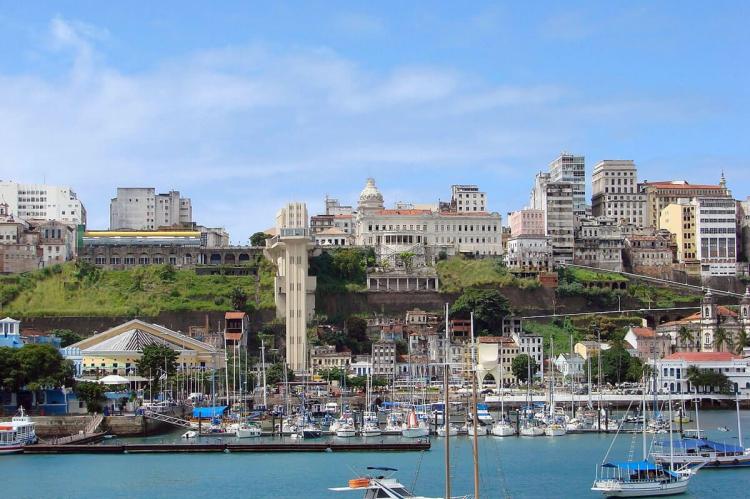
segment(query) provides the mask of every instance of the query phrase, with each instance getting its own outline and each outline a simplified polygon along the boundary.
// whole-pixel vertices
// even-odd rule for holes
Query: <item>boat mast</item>
[[[550,384],[550,395],[549,416],[552,421],[554,417],[554,386],[555,380],[554,357],[554,339],[555,338],[551,337],[551,358],[550,356],[551,364],[550,369],[551,373]],[[544,359],[541,361],[544,362]]]
[[[473,460],[474,482],[474,499],[480,499],[479,478],[478,434],[478,421],[477,398],[476,360],[476,353],[474,337],[474,313],[471,311],[470,322],[472,364],[470,373],[472,377],[472,386],[473,422]]]
[[[647,440],[646,433],[646,391],[645,386],[647,382],[645,374],[644,375],[644,388],[642,398],[642,443],[643,451],[642,449],[643,457],[644,462],[647,458],[646,447],[646,438]]]
[[[744,449],[741,424],[740,419],[740,415],[739,394],[739,384],[736,390],[736,408],[737,416],[738,432],[739,446]],[[700,434],[699,437],[700,439]]]
[[[568,367],[569,365],[570,384],[571,406],[571,419],[575,419],[574,396],[574,385],[573,366],[572,361],[573,363],[573,339],[571,333],[570,337],[570,347],[569,360]]]
[[[450,341],[449,322],[448,317],[449,307],[447,302],[445,308],[445,350],[444,354],[445,358],[444,371],[444,409],[443,414],[444,418],[445,438],[445,498],[450,499],[451,495],[450,455],[450,431],[449,408],[450,399],[449,394],[449,357],[448,359]]]
[[[668,395],[669,411],[668,409],[669,423],[669,428],[670,450],[670,471],[674,471],[674,456],[672,423],[673,419],[672,412],[672,408],[671,389]]]
[[[504,414],[504,374],[503,359],[503,355],[504,351],[503,350],[504,343],[501,339],[500,348],[500,385],[501,407],[501,418],[504,422],[505,419]]]
[[[265,339],[261,338],[261,363],[263,387],[263,405],[265,410],[267,410],[267,391],[266,378],[265,355],[265,351],[264,340]]]
[[[228,361],[228,352],[227,347],[226,334],[224,334],[225,359],[225,377],[226,387],[225,392],[226,394],[227,406],[231,405],[229,398],[229,384]]]

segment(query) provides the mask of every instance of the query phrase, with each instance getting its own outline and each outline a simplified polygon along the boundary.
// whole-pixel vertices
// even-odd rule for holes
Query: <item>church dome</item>
[[[363,206],[369,208],[383,208],[383,197],[375,184],[375,180],[372,178],[368,178],[366,185],[360,194],[359,201],[360,206]]]

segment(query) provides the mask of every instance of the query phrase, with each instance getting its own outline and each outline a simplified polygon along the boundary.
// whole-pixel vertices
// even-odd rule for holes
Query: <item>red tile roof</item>
[[[226,312],[225,315],[225,319],[242,319],[246,316],[246,312],[237,311],[233,311],[235,312]]]
[[[730,352],[677,352],[665,357],[664,360],[683,360],[693,362],[726,361],[743,358]]]
[[[409,209],[384,209],[377,212],[378,215],[400,215],[404,216],[413,215],[426,215],[431,213],[431,210]]]
[[[644,185],[651,186],[662,189],[711,189],[722,190],[723,188],[719,185],[695,184],[690,184],[686,182],[674,183],[670,181],[662,181],[658,182],[645,182]]]
[[[639,337],[648,338],[652,338],[655,336],[655,332],[653,329],[646,327],[633,327],[631,329],[636,336]]]

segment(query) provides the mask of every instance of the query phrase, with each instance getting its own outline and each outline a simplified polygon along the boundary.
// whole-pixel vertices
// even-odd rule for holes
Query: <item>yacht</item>
[[[395,478],[393,476],[398,470],[394,468],[382,467],[368,467],[367,470],[387,473],[391,474],[366,475],[349,480],[348,486],[331,488],[329,490],[335,492],[364,492],[364,499],[389,498],[395,498],[432,499],[427,497],[415,495]]]
[[[25,412],[23,406],[19,407],[18,415],[12,417],[10,424],[12,428],[16,430],[18,437],[23,444],[35,444],[38,440],[35,431],[35,424]]]
[[[406,422],[403,426],[401,432],[402,436],[406,438],[420,438],[429,436],[429,428],[424,421],[418,421],[416,414],[413,410],[409,414]]]
[[[439,426],[437,430],[437,435],[441,437],[445,437],[446,435],[451,436],[457,436],[459,432],[459,428],[451,423],[447,432],[445,426]]]
[[[356,436],[356,430],[354,425],[353,420],[348,420],[339,425],[336,430],[335,433],[337,437],[348,438]]]
[[[643,497],[673,495],[681,494],[686,491],[692,472],[688,471],[672,471],[663,467],[659,464],[645,460],[641,461],[608,462],[601,465],[591,491],[600,492],[605,496],[632,497]]]
[[[487,428],[484,424],[475,425],[470,423],[466,423],[465,430],[469,436],[474,436],[475,432],[477,436],[487,436]]]
[[[544,434],[551,437],[562,436],[566,434],[566,428],[559,424],[555,422],[547,425],[544,431]]]
[[[245,422],[240,424],[235,430],[235,434],[237,438],[256,438],[262,436],[262,430],[258,425]]]
[[[503,419],[497,422],[492,426],[491,430],[491,434],[495,436],[511,436],[516,434],[516,430],[510,423]]]
[[[7,423],[0,423],[0,455],[5,454],[19,453],[23,451],[24,444],[19,437],[16,429],[11,425]]]
[[[363,437],[376,437],[381,436],[382,432],[378,425],[370,421],[364,423],[361,428],[360,432]]]
[[[485,404],[479,403],[476,410],[477,418],[481,424],[492,424],[494,421],[494,419],[490,413],[487,405]],[[470,418],[473,419],[473,413],[470,413]]]

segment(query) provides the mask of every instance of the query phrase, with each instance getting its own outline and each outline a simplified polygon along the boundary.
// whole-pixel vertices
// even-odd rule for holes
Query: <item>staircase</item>
[[[176,426],[191,429],[193,427],[190,421],[183,419],[170,415],[159,412],[153,411],[149,409],[143,409],[143,416],[150,419],[167,423]]]
[[[91,420],[87,424],[84,430],[84,434],[91,434],[95,433],[103,421],[104,416],[101,414],[95,414]]]

